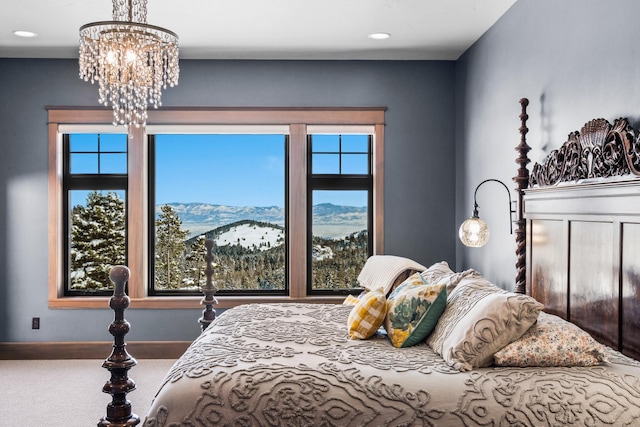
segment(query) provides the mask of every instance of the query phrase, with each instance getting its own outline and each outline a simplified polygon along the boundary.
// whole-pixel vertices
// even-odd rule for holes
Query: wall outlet
[[[32,329],[40,329],[40,319],[39,317],[36,317],[32,318]]]

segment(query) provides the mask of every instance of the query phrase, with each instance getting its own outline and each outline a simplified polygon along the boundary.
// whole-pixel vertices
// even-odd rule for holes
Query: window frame
[[[230,135],[241,135],[246,134],[255,135],[259,134],[270,135],[282,135],[284,139],[283,155],[284,167],[284,210],[288,209],[289,198],[287,189],[289,185],[288,178],[288,159],[289,142],[288,127],[278,126],[252,126],[248,125],[234,126],[180,126],[170,125],[168,126],[151,126],[151,132],[147,132],[148,150],[149,191],[148,198],[148,247],[150,252],[154,249],[155,229],[155,213],[154,208],[156,204],[155,193],[152,189],[156,183],[156,166],[154,160],[156,153],[155,137],[159,135],[176,134],[204,135],[209,134],[219,135],[223,134]],[[215,293],[217,298],[226,296],[253,297],[258,298],[262,297],[289,296],[289,288],[288,269],[286,269],[284,289],[276,290],[253,290],[249,291],[235,290],[219,290]],[[202,295],[200,291],[170,290],[159,290],[152,288],[155,263],[152,255],[148,261],[147,295],[168,298],[179,296],[187,296]],[[288,236],[288,215],[285,215],[285,236]],[[289,253],[286,249],[285,256],[285,264],[288,264]]]
[[[68,220],[63,222],[63,236],[61,248],[63,256],[63,294],[67,297],[76,297],[85,295],[94,297],[109,295],[113,292],[105,291],[97,291],[94,295],[90,292],[80,291],[70,289],[70,279],[69,274],[70,270],[71,224],[70,220],[71,216],[69,193],[73,190],[121,190],[125,192],[125,208],[128,203],[128,174],[96,173],[71,173],[71,138],[72,132],[63,132],[62,136],[63,164],[62,217]],[[113,129],[109,129],[110,132],[91,132],[99,135],[97,153],[99,163],[101,150],[100,143],[100,135],[116,133]],[[128,239],[128,224],[125,211],[125,243]],[[127,154],[129,142],[127,138],[127,150],[123,153]],[[125,247],[125,259],[127,259],[127,247]]]
[[[339,156],[339,171],[335,173],[313,173],[313,155],[320,153],[312,149],[312,135],[325,134],[329,133],[319,129],[313,133],[309,132],[307,136],[307,163],[309,167],[307,179],[307,200],[312,200],[313,191],[320,190],[332,191],[349,190],[367,191],[367,229],[371,231],[368,235],[367,248],[370,256],[373,251],[374,232],[373,191],[373,136],[371,132],[362,131],[359,133],[368,135],[367,168],[367,174],[342,174],[342,155],[351,153],[342,150],[342,135],[357,134],[353,131],[348,133],[345,127],[341,132],[333,134],[340,136],[340,146],[337,152],[330,152]],[[313,203],[308,203],[307,208],[307,285],[307,295],[339,295],[343,297],[349,294],[360,292],[362,288],[340,289],[313,289],[312,277],[313,263],[311,256],[313,249],[313,229],[312,225],[313,211]]]
[[[308,127],[317,125],[330,126],[369,126],[373,128],[372,174],[373,178],[373,254],[384,254],[384,126],[385,107],[312,107],[308,108],[266,107],[227,108],[209,107],[184,107],[180,108],[165,108],[149,111],[147,127],[158,125],[283,125],[289,127],[290,147],[288,158],[289,203],[287,215],[289,219],[288,248],[290,254],[304,254],[304,256],[288,256],[289,296],[218,296],[218,308],[227,308],[250,302],[303,302],[340,303],[345,296],[309,296],[307,290],[307,266],[306,259],[307,237],[307,157],[306,141]],[[60,250],[63,232],[62,201],[62,133],[73,128],[91,129],[94,133],[101,129],[112,128],[112,110],[78,107],[48,107],[48,136],[49,172],[48,177],[49,233],[48,237],[49,259],[48,304],[50,308],[103,308],[108,305],[108,297],[64,297],[62,254]],[[199,308],[200,296],[152,297],[147,294],[148,256],[147,233],[148,229],[147,154],[146,129],[133,127],[129,130],[127,228],[129,233],[127,252],[130,271],[129,286],[130,307],[135,308]]]

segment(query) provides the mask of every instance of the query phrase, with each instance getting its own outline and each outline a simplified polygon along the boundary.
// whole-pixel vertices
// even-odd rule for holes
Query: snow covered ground
[[[261,250],[266,250],[284,243],[284,231],[276,228],[254,224],[240,224],[233,227],[228,231],[222,233],[216,240],[216,245],[220,246],[240,244],[242,246],[248,248],[257,248]]]

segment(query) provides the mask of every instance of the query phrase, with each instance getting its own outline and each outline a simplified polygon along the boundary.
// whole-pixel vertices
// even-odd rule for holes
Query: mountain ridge
[[[249,220],[274,224],[280,226],[284,226],[284,209],[277,206],[234,206],[194,202],[186,203],[172,202],[156,206],[156,218],[160,211],[160,207],[164,205],[170,205],[180,218],[184,228],[190,230],[190,236],[194,236],[212,229],[244,220]],[[332,236],[346,235],[354,231],[358,231],[367,228],[367,208],[322,203],[313,206],[314,226],[321,230],[323,235]]]

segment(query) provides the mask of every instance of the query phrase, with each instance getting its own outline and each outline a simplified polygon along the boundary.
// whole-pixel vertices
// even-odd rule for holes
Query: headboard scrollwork
[[[579,130],[569,134],[568,139],[560,148],[552,151],[547,157],[543,163],[536,163],[533,167],[530,177],[529,187],[555,185],[562,182],[573,182],[585,179],[614,177],[632,174],[640,176],[640,142],[636,131],[625,118],[616,119],[613,125],[604,119],[600,118],[588,122]]]

